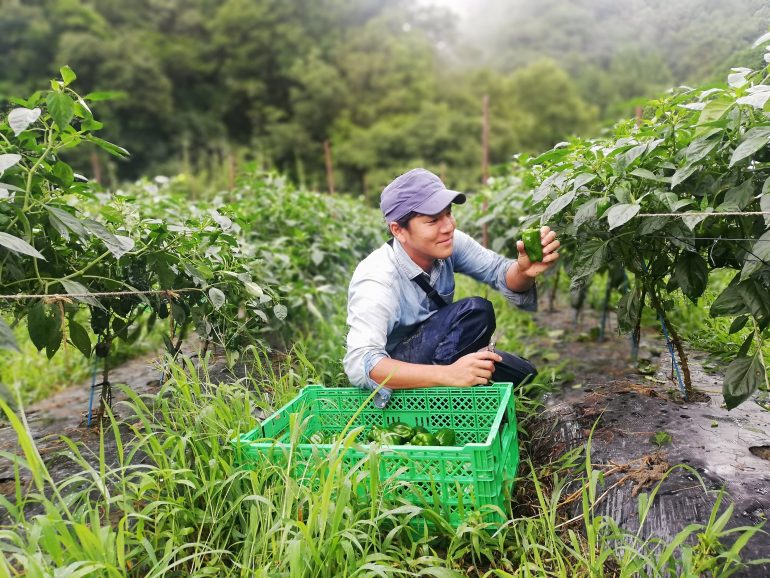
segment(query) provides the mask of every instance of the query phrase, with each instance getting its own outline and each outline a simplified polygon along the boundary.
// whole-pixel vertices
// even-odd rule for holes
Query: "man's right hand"
[[[487,384],[491,378],[494,368],[494,362],[502,362],[502,357],[498,354],[492,351],[483,350],[466,355],[460,358],[452,364],[447,366],[441,366],[443,369],[443,380],[445,385],[450,386],[469,386]]]

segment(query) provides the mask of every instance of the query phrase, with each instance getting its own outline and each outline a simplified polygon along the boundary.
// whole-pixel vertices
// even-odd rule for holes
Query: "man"
[[[558,258],[556,234],[547,227],[541,227],[543,262],[530,262],[522,241],[517,241],[518,259],[513,261],[485,248],[457,228],[451,212],[452,204],[463,204],[466,199],[464,194],[446,189],[437,175],[418,167],[398,177],[382,191],[380,206],[393,238],[362,261],[355,270],[349,287],[347,352],[344,361],[345,372],[354,385],[374,390],[383,385],[375,397],[376,406],[386,407],[392,390],[437,386],[471,386],[496,381],[523,382],[536,374],[535,368],[526,360],[488,346],[495,327],[494,311],[489,301],[479,297],[465,298],[453,304],[455,271],[466,274],[500,291],[514,305],[531,312],[537,309],[535,277],[550,268]]]

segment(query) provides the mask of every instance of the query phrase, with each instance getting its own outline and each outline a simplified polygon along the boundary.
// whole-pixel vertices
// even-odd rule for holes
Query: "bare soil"
[[[720,375],[703,369],[712,365],[706,353],[687,351],[693,384],[699,391],[698,399],[682,400],[664,340],[650,331],[642,337],[639,365],[630,364],[631,341],[611,330],[605,342],[578,339],[570,313],[537,314],[540,324],[564,331],[564,337],[550,344],[568,360],[576,379],[548,399],[542,416],[539,454],[561,455],[567,450],[590,442],[592,464],[605,472],[605,488],[609,488],[597,507],[597,512],[611,516],[621,527],[635,532],[639,529],[637,497],[641,491],[650,491],[656,483],[662,482],[650,513],[639,534],[644,538],[657,537],[667,543],[688,524],[706,524],[721,490],[725,490],[719,512],[730,506],[734,509],[728,528],[766,524],[770,511],[770,414],[755,398],[730,411],[724,408]],[[770,559],[770,535],[764,531],[755,534],[742,552],[742,560]],[[737,576],[770,576],[770,563],[743,569]],[[596,321],[587,320],[585,329]]]

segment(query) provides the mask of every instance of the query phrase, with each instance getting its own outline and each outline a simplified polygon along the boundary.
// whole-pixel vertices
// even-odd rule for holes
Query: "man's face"
[[[452,215],[451,205],[442,212],[434,216],[419,215],[411,219],[407,228],[403,228],[396,225],[394,231],[395,235],[414,262],[428,271],[436,259],[445,259],[451,256],[453,249],[453,236],[457,223]]]

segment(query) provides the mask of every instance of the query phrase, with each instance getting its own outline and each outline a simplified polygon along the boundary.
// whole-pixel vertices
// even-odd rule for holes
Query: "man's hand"
[[[519,240],[516,244],[518,252],[517,265],[518,263],[518,272],[530,278],[533,278],[549,269],[559,257],[557,250],[560,246],[560,242],[556,239],[556,233],[547,226],[543,226],[540,230],[541,236],[541,243],[543,247],[543,258],[542,262],[531,262],[526,252],[523,241]]]
[[[450,386],[469,386],[487,384],[494,370],[494,363],[502,361],[502,357],[495,352],[483,350],[466,355],[462,357],[452,364],[447,366],[435,366],[442,368],[442,380],[445,385]]]

